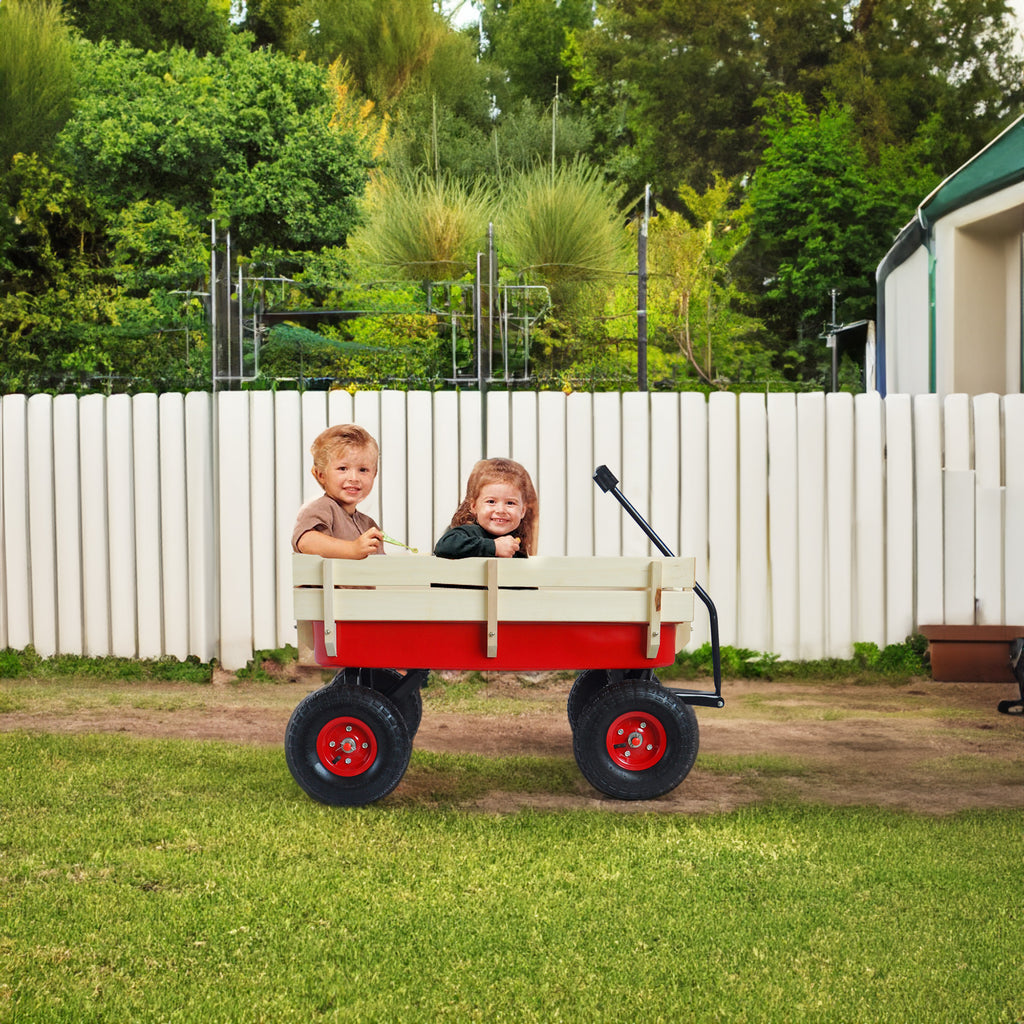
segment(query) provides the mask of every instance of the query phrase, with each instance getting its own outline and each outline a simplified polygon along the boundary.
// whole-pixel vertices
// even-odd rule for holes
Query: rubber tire
[[[582,774],[600,792],[620,800],[650,800],[668,793],[681,783],[695,763],[699,745],[699,729],[694,709],[654,682],[626,681],[609,685],[599,692],[581,712],[573,737],[574,756]],[[615,762],[607,748],[608,734],[614,722],[623,715],[633,713],[655,718],[664,734],[663,753],[658,762],[643,770],[631,770]]]
[[[570,690],[567,701],[567,715],[570,727],[574,733],[582,711],[601,690],[612,682],[611,673],[606,669],[591,669],[579,672]]]
[[[415,738],[422,719],[423,709],[421,690],[417,688],[393,701],[404,720],[411,740]]]
[[[371,803],[391,793],[401,780],[409,764],[412,742],[405,721],[393,701],[368,687],[335,683],[309,694],[294,710],[287,725],[284,742],[286,762],[294,779],[307,795],[320,802],[336,806],[358,806]],[[316,753],[319,733],[333,720],[343,717],[356,719],[372,732],[377,745],[377,753],[372,763],[360,774],[345,776],[333,774]]]
[[[385,669],[370,669],[346,668],[337,672],[330,682],[329,686],[354,685],[362,685],[383,693],[386,688],[396,685],[402,678],[391,670]],[[422,720],[423,707],[420,686],[399,698],[390,697],[405,721],[410,735],[410,739],[414,739]]]

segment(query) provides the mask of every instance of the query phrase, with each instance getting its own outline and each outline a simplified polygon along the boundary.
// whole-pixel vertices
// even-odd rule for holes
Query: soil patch
[[[901,686],[735,681],[724,684],[725,709],[697,709],[702,737],[695,769],[675,791],[655,801],[626,803],[602,796],[581,777],[573,791],[553,794],[490,792],[470,805],[494,813],[529,807],[540,809],[599,808],[621,812],[650,811],[692,813],[726,811],[751,803],[782,800],[847,805],[869,805],[943,815],[971,808],[1024,808],[1024,717],[998,714],[996,702],[1017,696],[1015,687],[996,684],[915,682]],[[23,682],[0,682],[0,731],[20,730],[59,733],[124,733],[140,737],[215,740],[244,744],[281,745],[291,711],[306,693],[320,685],[320,673],[294,668],[280,670],[278,683],[241,681],[219,672],[210,686],[83,681],[67,688]],[[490,676],[468,712],[446,698],[443,684],[423,690],[424,716],[413,749],[490,756],[572,757],[572,735],[564,712],[569,683],[564,675]],[[419,778],[414,765],[394,795],[404,802],[427,799],[427,783]]]

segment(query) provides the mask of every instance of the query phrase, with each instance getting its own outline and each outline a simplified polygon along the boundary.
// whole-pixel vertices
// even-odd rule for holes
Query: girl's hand
[[[495,552],[497,557],[511,558],[518,552],[520,545],[520,538],[509,535],[494,538]]]

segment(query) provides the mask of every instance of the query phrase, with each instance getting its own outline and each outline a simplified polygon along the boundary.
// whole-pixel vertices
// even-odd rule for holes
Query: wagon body
[[[295,617],[299,624],[301,659],[325,666],[401,667],[428,666],[433,669],[522,670],[608,668],[653,668],[670,664],[689,638],[694,606],[694,558],[559,558],[446,560],[430,556],[334,560],[296,553],[293,566]]]

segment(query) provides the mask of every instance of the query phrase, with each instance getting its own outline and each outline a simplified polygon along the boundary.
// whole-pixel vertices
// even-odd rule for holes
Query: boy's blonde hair
[[[314,468],[324,470],[331,460],[349,448],[367,448],[373,452],[375,461],[379,458],[379,446],[371,434],[363,428],[355,424],[344,424],[330,427],[320,433],[310,447]]]
[[[485,486],[496,482],[513,486],[521,492],[524,504],[524,515],[519,525],[510,535],[520,538],[522,549],[529,555],[535,554],[539,512],[539,500],[528,471],[520,463],[504,458],[494,458],[477,461],[467,481],[466,494],[452,518],[451,527],[462,525],[477,521],[470,507]]]

